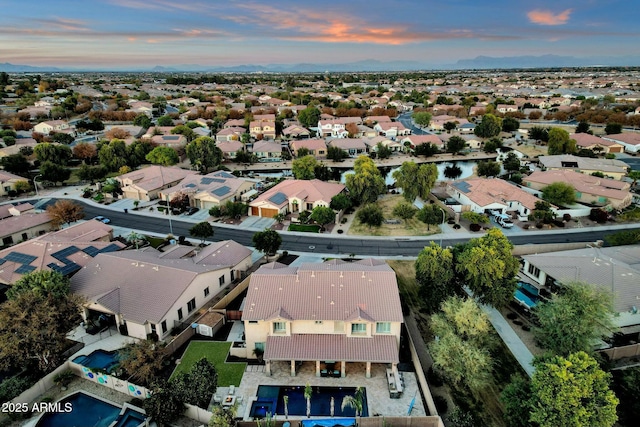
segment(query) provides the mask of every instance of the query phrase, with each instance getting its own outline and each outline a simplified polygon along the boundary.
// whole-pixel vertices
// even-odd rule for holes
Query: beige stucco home
[[[366,259],[350,263],[338,260],[321,263],[305,263],[298,267],[292,267],[277,263],[266,264],[251,275],[242,316],[245,329],[247,357],[256,357],[253,349],[262,350],[267,374],[271,373],[273,361],[289,361],[291,375],[296,375],[296,362],[310,362],[315,364],[316,375],[321,376],[330,365],[343,377],[348,374],[348,363],[359,362],[366,364],[366,377],[370,376],[372,363],[390,364],[397,372],[401,327],[403,319],[395,273],[383,260]]]
[[[125,198],[144,201],[149,201],[158,198],[160,191],[176,185],[188,176],[197,174],[197,172],[185,170],[175,167],[166,167],[155,165],[146,167],[116,177],[120,184]]]
[[[280,213],[284,214],[310,211],[317,206],[323,206],[328,207],[333,197],[345,190],[344,184],[330,183],[315,179],[313,180],[294,180],[283,181],[263,193],[249,204],[249,215],[253,216],[272,217]]]

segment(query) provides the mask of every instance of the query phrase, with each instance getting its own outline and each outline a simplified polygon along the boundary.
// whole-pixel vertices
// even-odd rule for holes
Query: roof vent
[[[315,271],[312,271],[311,273],[311,277],[314,278],[315,278]]]
[[[366,276],[365,277],[365,273],[363,270],[361,278],[365,278]]]
[[[338,277],[343,278],[343,273],[341,270],[340,275],[340,276]]]

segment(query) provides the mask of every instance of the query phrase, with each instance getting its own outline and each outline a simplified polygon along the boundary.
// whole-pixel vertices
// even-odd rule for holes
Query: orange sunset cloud
[[[555,15],[553,12],[545,10],[533,10],[527,13],[530,22],[541,25],[561,25],[566,24],[573,9],[568,9]]]

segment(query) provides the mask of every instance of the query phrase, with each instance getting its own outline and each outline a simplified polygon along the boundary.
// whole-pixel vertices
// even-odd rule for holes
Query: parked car
[[[93,219],[101,222],[105,224],[109,224],[111,221],[110,219],[103,216],[97,216],[93,218]]]
[[[186,211],[186,215],[192,215],[200,210],[196,207],[189,207]]]

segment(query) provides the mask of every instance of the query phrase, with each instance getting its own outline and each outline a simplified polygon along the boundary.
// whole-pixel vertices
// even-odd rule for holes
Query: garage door
[[[251,207],[251,215],[254,216],[259,216],[259,208],[257,207]]]
[[[609,152],[612,153],[622,153],[623,149],[623,147],[610,147]]]
[[[278,210],[276,209],[274,209],[262,208],[261,212],[261,216],[271,218],[278,214]]]

